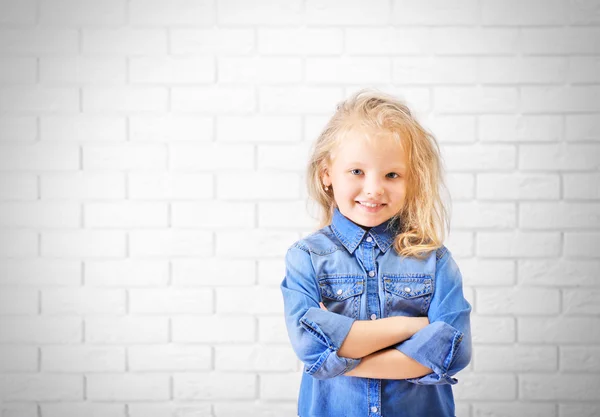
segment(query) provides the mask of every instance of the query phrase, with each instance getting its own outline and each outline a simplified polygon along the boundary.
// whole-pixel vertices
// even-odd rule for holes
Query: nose
[[[364,188],[367,195],[374,196],[382,195],[384,191],[383,185],[380,179],[377,178],[373,176],[372,176],[366,180]]]

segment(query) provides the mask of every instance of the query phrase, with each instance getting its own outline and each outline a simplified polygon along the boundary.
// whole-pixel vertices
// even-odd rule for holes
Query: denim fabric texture
[[[283,295],[286,325],[291,345],[304,366],[298,400],[298,415],[302,417],[418,417],[455,416],[455,409],[452,386],[458,382],[454,375],[467,366],[471,358],[470,305],[463,296],[461,273],[449,250],[444,245],[424,259],[399,256],[392,246],[394,233],[390,220],[367,231],[348,219],[336,207],[331,224],[294,243],[288,250],[285,258],[286,272],[280,287]],[[430,368],[433,372],[420,378],[396,380],[353,377],[344,374],[358,365],[362,359],[344,358],[337,353],[355,320],[371,320],[392,316],[427,316],[430,324],[405,341],[392,347]],[[318,302],[323,302],[328,311],[321,309]]]

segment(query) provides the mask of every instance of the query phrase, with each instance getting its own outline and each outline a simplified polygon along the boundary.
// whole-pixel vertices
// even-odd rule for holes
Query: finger
[[[322,309],[326,311],[328,311],[324,304],[321,302],[319,303]]]

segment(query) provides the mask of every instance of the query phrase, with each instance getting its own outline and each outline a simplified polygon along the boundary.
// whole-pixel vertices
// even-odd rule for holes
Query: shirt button
[[[369,271],[368,275],[371,277],[373,277],[375,274],[375,272],[373,271]]]
[[[368,236],[366,239],[367,242],[372,242],[372,240],[373,240],[371,236]]]
[[[377,319],[377,315],[376,314],[372,314],[370,317],[372,321],[373,320]]]
[[[344,292],[343,291],[342,289],[338,289],[337,292],[338,295],[340,295]]]
[[[371,406],[371,410],[374,414],[375,413],[378,411],[378,408],[374,406],[372,408]]]
[[[405,287],[404,290],[405,292],[409,293],[411,292],[411,288],[409,287]]]

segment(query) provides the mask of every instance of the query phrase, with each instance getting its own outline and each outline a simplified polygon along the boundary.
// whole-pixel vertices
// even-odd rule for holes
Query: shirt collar
[[[351,254],[352,254],[366,235],[371,236],[379,247],[382,252],[386,252],[394,240],[394,235],[392,230],[388,229],[391,219],[377,226],[371,228],[367,231],[347,218],[340,212],[338,207],[335,206],[331,225],[333,232]]]

